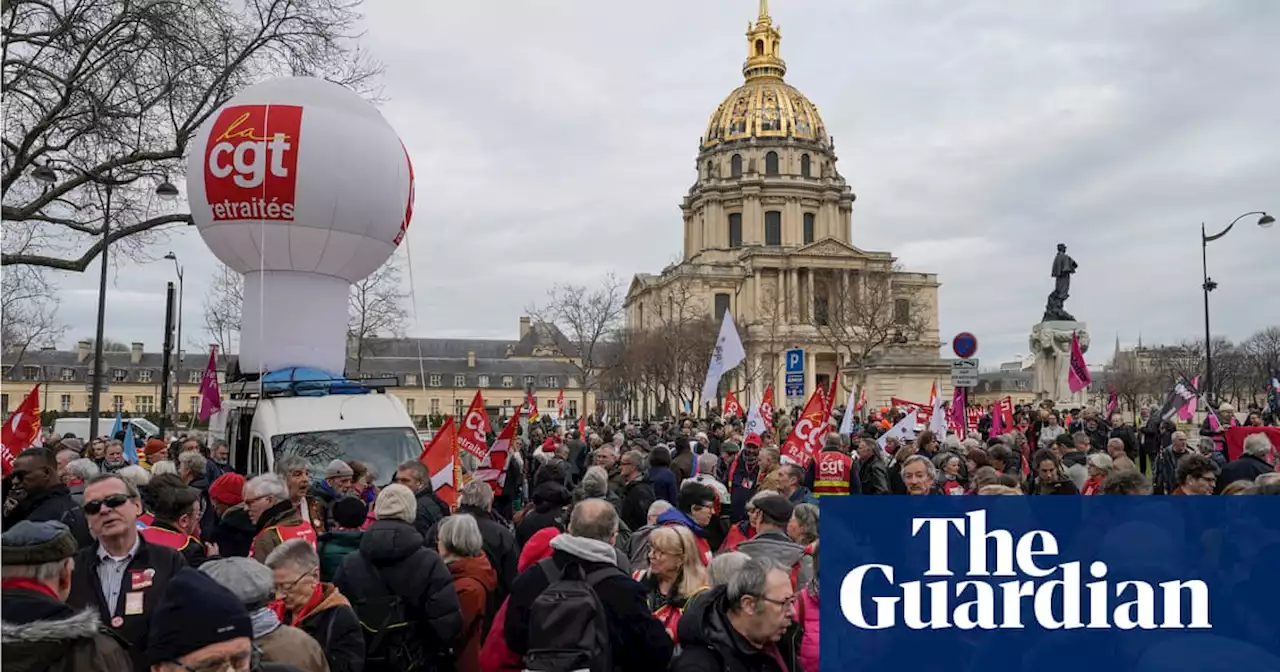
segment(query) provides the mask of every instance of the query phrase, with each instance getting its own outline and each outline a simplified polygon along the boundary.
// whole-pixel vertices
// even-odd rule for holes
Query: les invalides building
[[[784,406],[785,351],[803,348],[805,395],[842,373],[838,404],[844,404],[850,385],[865,377],[866,399],[871,406],[887,405],[892,396],[925,403],[935,380],[942,395],[950,392],[948,365],[939,356],[937,275],[900,271],[891,252],[861,250],[853,245],[851,220],[856,194],[838,170],[834,144],[815,104],[784,80],[787,68],[780,54],[781,35],[762,0],[759,15],[747,34],[747,59],[741,70],[746,82],[731,92],[712,114],[699,146],[696,180],[681,203],[684,227],[682,260],[655,274],[638,274],[632,280],[626,301],[626,324],[632,332],[668,329],[683,321],[713,318],[717,326],[723,313],[730,310],[742,336],[748,359],[729,386],[744,395],[743,404],[758,403],[767,384],[774,384],[776,406]],[[655,408],[659,400],[648,400],[641,405]]]

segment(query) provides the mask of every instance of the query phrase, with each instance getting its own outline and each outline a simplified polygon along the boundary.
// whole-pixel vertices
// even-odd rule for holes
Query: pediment
[[[826,238],[796,249],[790,254],[794,256],[804,255],[811,256],[838,257],[850,257],[864,259],[870,259],[889,255],[885,253],[868,252],[842,242],[833,238]]]

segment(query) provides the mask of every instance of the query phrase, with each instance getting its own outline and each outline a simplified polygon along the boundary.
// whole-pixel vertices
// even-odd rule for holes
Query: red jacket
[[[479,659],[480,669],[489,672],[522,672],[525,668],[522,657],[509,649],[505,640],[505,623],[508,600],[504,600],[496,614],[488,634],[484,640]],[[550,540],[560,533],[555,527],[547,527],[535,533],[525,545],[518,560],[517,572],[522,572],[538,562],[551,556],[553,551],[550,546]]]
[[[748,525],[746,520],[732,526],[719,552],[737,551],[740,544],[753,538],[756,534],[756,530]]]

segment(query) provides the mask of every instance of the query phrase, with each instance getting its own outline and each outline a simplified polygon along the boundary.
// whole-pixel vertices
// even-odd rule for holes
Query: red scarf
[[[39,593],[47,596],[57,601],[62,601],[53,589],[42,583],[30,578],[10,578],[0,580],[0,589],[5,590],[27,590]]]
[[[310,614],[313,609],[323,600],[324,594],[320,583],[317,583],[312,596],[294,615],[292,619],[291,625],[295,627],[301,627],[300,624],[303,619]]]

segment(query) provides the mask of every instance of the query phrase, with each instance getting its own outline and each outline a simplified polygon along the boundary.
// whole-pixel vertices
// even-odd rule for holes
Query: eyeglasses
[[[305,579],[311,576],[311,572],[309,571],[303,573],[292,581],[285,584],[275,584],[275,590],[276,594],[283,594],[287,593]]]
[[[186,672],[225,672],[229,670],[233,672],[246,672],[250,669],[252,658],[252,653],[245,653],[224,658],[201,662],[193,666],[176,661],[171,661]]]
[[[100,513],[104,506],[109,509],[115,509],[129,501],[132,498],[126,494],[112,494],[102,499],[86,501],[83,504],[84,511],[89,515],[96,515]]]
[[[250,498],[243,500],[246,507],[257,501],[273,496],[268,494],[266,495],[262,495],[255,497]]]
[[[794,606],[796,599],[795,594],[783,600],[779,600],[760,595],[762,596],[755,596],[760,600],[777,605],[785,609],[789,609]]]

